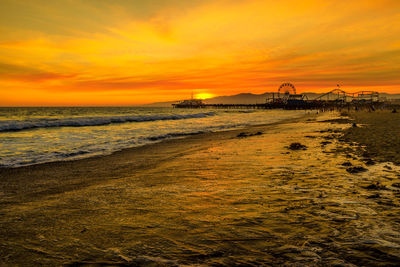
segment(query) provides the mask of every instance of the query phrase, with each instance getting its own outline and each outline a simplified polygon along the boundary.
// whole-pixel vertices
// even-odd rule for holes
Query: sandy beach
[[[351,128],[351,121],[337,121],[339,114],[327,112],[272,124],[249,127],[237,130],[194,135],[121,151],[111,155],[74,161],[50,163],[12,169],[0,168],[0,265],[88,265],[92,266],[111,265],[175,266],[180,265],[222,265],[375,266],[396,266],[400,259],[400,168],[372,150],[368,154],[360,154],[360,146],[354,142],[358,139],[365,147],[367,138],[361,139],[368,127]],[[361,126],[369,123],[360,115],[349,115]],[[305,145],[304,149],[292,150],[288,147],[295,142]]]
[[[378,110],[374,112],[358,112],[354,111],[347,114],[357,123],[362,125],[364,127],[352,127],[344,134],[344,140],[348,142],[357,142],[365,148],[361,151],[360,156],[368,157],[372,157],[380,161],[390,161],[400,165],[400,117],[398,113],[394,113],[390,110]]]

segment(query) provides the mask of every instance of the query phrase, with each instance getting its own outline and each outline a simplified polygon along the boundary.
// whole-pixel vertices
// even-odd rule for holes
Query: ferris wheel
[[[285,83],[281,84],[278,90],[278,98],[282,92],[285,96],[287,96],[291,94],[296,94],[296,89],[294,85],[290,83]]]

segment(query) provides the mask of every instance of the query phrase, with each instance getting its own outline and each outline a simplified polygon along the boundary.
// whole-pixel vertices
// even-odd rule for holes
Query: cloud
[[[6,0],[7,12],[3,8],[1,16],[0,56],[1,91],[12,87],[18,95],[18,89],[12,86],[19,82],[32,89],[39,88],[47,92],[58,92],[64,95],[74,92],[91,93],[96,99],[96,93],[113,92],[123,95],[131,93],[143,95],[154,101],[154,97],[172,97],[178,98],[184,92],[198,88],[217,94],[226,94],[244,91],[260,92],[275,89],[280,82],[287,81],[297,82],[305,91],[309,87],[322,89],[341,82],[354,86],[376,86],[380,84],[400,88],[400,80],[398,76],[400,57],[400,24],[395,22],[400,20],[400,1],[395,0],[371,1],[352,0],[346,1],[322,1],[308,0],[260,1],[256,0],[238,1],[231,0],[199,1],[104,1],[31,1],[25,5],[18,2]]]
[[[0,63],[0,80],[11,80],[25,82],[29,82],[33,83],[46,81],[51,80],[57,80],[70,79],[76,76],[73,74],[63,74],[51,72],[43,71],[39,69],[29,68],[29,67],[10,64]]]

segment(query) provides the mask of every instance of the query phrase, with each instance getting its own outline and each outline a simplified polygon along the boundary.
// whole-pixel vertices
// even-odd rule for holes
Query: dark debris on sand
[[[302,143],[295,142],[293,143],[291,143],[289,147],[288,148],[288,149],[293,150],[306,150],[307,148],[306,146],[301,144]]]
[[[259,131],[260,132],[252,133],[248,133],[242,132],[237,135],[237,137],[242,138],[249,137],[253,136],[262,135],[263,133]]]
[[[240,133],[236,136],[240,138],[241,138],[249,136],[245,133],[243,132]]]
[[[348,172],[354,174],[363,172],[367,172],[365,171],[369,170],[361,166],[353,166],[355,167],[350,167],[345,170]]]
[[[325,130],[321,130],[318,132],[323,133],[340,133],[343,131],[336,129],[332,129],[330,128]]]
[[[351,162],[345,162],[340,165],[348,167],[352,166],[352,163]]]
[[[316,136],[307,135],[304,137],[308,138],[312,138],[313,139],[318,137]]]
[[[392,186],[395,187],[400,188],[400,183],[393,183]]]
[[[373,183],[367,186],[363,187],[363,188],[371,190],[387,190],[387,188],[384,184],[383,186],[380,182],[376,182],[374,183]]]
[[[369,159],[365,159],[365,164],[368,166],[374,165],[377,163],[373,160],[368,158]]]
[[[392,170],[392,167],[388,165],[386,165],[384,166],[382,167],[388,170]]]
[[[321,121],[322,122],[328,122],[332,123],[345,124],[352,123],[353,121],[349,119],[345,118],[339,118],[337,119],[332,119]]]

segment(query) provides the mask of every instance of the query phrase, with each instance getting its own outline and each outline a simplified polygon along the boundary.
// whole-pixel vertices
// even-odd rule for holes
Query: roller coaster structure
[[[321,95],[314,99],[316,101],[326,101],[330,102],[333,101],[346,103],[347,102],[377,102],[380,100],[379,97],[379,93],[375,91],[360,91],[353,93],[349,93],[337,88],[330,91]]]
[[[273,102],[287,102],[292,100],[301,101],[324,102],[335,103],[363,102],[367,102],[371,103],[380,101],[379,93],[375,91],[360,91],[352,93],[345,92],[345,91],[339,88],[334,89],[315,98],[316,99],[308,100],[305,94],[296,94],[296,88],[292,83],[286,82],[282,83],[278,89],[277,98],[276,98],[274,93],[272,98],[268,98],[266,102],[268,103]]]

